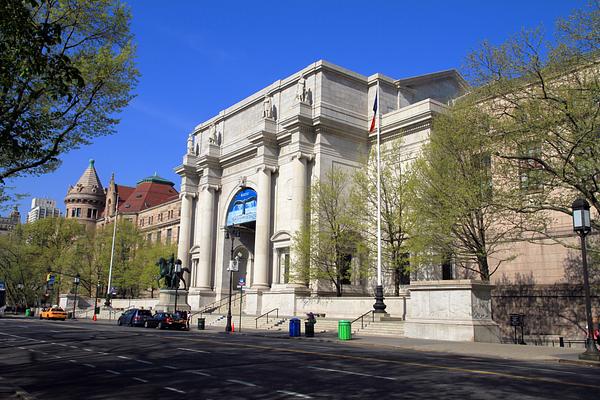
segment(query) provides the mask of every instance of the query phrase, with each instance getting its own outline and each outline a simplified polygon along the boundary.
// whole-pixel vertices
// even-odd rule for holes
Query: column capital
[[[220,190],[222,186],[218,185],[209,184],[205,184],[200,187],[199,192],[206,191],[204,190],[216,192]]]
[[[191,192],[182,192],[179,194],[179,198],[182,199],[185,197],[190,199],[194,199],[196,196],[196,194]]]
[[[312,154],[308,154],[301,151],[294,152],[296,153],[291,154],[291,160],[297,159],[300,161],[305,160],[308,162],[310,162],[314,160],[314,155]]]
[[[269,171],[269,173],[275,173],[278,169],[278,168],[274,166],[265,165],[261,165],[256,168],[256,172],[262,172]]]

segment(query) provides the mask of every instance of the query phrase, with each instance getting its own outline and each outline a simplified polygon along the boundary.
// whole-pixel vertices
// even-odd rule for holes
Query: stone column
[[[211,290],[211,277],[212,265],[211,261],[213,242],[213,232],[215,228],[213,224],[214,216],[214,196],[215,188],[208,185],[206,185],[201,188],[199,200],[201,213],[200,220],[200,228],[199,232],[200,236],[198,240],[200,248],[200,256],[196,273],[196,280],[195,285],[197,289],[204,290]]]
[[[178,245],[177,258],[181,260],[184,267],[191,267],[190,257],[189,253],[190,247],[192,222],[191,219],[194,193],[184,192],[180,194],[181,200],[181,206],[180,229],[178,241]],[[190,282],[188,273],[186,277],[185,275],[186,282]]]
[[[255,241],[253,281],[252,287],[258,289],[265,289],[269,287],[268,276],[270,239],[271,183],[271,174],[274,168],[263,166],[258,171],[257,215],[256,226]]]
[[[305,218],[306,177],[307,173],[307,158],[300,153],[298,153],[292,156],[293,186],[293,198],[294,206],[292,226],[292,232],[296,232],[301,228]]]

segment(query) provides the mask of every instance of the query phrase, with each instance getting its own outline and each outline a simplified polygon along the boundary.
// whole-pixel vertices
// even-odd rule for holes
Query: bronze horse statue
[[[156,264],[159,268],[160,275],[158,281],[164,278],[164,288],[169,289],[175,289],[179,288],[180,281],[182,281],[184,285],[184,290],[188,289],[187,288],[187,284],[184,278],[184,272],[190,272],[189,268],[185,267],[180,271],[182,272],[176,273],[175,268],[175,264],[176,264],[174,255],[172,254],[168,260],[161,257]]]

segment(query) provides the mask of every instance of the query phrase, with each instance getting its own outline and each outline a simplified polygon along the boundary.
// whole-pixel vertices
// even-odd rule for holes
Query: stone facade
[[[380,87],[379,106],[382,113],[381,132],[383,141],[401,137],[404,144],[403,160],[413,159],[429,136],[432,116],[443,111],[447,102],[465,93],[466,83],[454,70],[413,78],[397,80],[378,74],[367,77],[323,61],[319,61],[286,78],[278,81],[197,126],[187,142],[187,151],[176,171],[182,177],[181,192],[181,224],[178,257],[192,267],[189,300],[193,310],[227,294],[229,283],[228,265],[233,254],[240,259],[240,270],[233,274],[235,281],[244,276],[248,289],[245,311],[251,314],[262,313],[267,305],[263,300],[269,298],[268,306],[278,301],[272,296],[279,292],[281,301],[296,293],[306,295],[306,287],[285,279],[285,272],[294,256],[291,249],[291,238],[304,222],[305,203],[311,184],[335,167],[350,172],[361,167],[376,139],[376,133],[368,133],[376,91]],[[235,200],[241,191],[256,192],[255,218],[235,226],[241,236],[227,239],[224,231],[233,226],[227,222]],[[371,293],[371,284],[357,282],[349,288],[354,293]]]
[[[8,217],[0,217],[0,235],[7,234],[15,228],[15,227],[21,223],[20,218],[20,214],[16,206],[15,206],[13,210]]]
[[[166,202],[139,212],[137,216],[137,224],[139,229],[145,236],[147,240],[154,242],[159,242],[169,244],[178,242],[179,234],[179,225],[181,209],[181,200],[178,198]]]

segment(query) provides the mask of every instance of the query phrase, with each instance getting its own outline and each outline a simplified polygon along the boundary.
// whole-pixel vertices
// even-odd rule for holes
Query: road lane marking
[[[82,365],[92,368],[96,368],[96,366],[91,364],[86,363]]]
[[[147,383],[150,381],[141,378],[135,377],[132,378],[132,379],[143,383]]]
[[[88,348],[84,348],[83,350],[89,352],[93,352],[93,350]]]
[[[209,352],[208,351],[200,350],[185,348],[176,348],[179,350],[194,352],[201,353],[205,353],[209,354]]]
[[[493,371],[489,371],[459,367],[454,367],[437,364],[428,364],[419,362],[383,359],[374,357],[355,356],[342,354],[329,353],[289,348],[276,348],[270,346],[228,342],[228,346],[265,350],[276,352],[293,353],[340,359],[379,362],[389,364],[418,367],[439,370],[481,375],[495,377],[502,377],[512,379],[527,381],[551,383],[553,384],[600,389],[600,385],[596,385],[569,381],[561,379],[520,375],[509,373]],[[206,339],[184,338],[180,339],[193,342],[215,344],[222,344],[222,341]]]
[[[230,379],[228,379],[227,382],[244,385],[244,386],[255,387],[258,385],[252,383],[238,380]]]
[[[312,397],[307,395],[295,392],[282,390],[278,390],[277,393],[280,393],[293,396],[307,399],[311,399]]]
[[[57,333],[62,333],[62,331],[54,330],[50,330],[50,332]]]
[[[172,391],[178,393],[183,394],[187,393],[181,390],[170,387],[164,387],[164,389]]]
[[[25,348],[20,346],[17,348],[24,350],[25,350]]]
[[[72,359],[70,359],[69,362],[73,363],[77,363],[77,361]]]
[[[59,343],[56,345],[63,347],[69,347],[65,344],[63,344]]]
[[[32,349],[28,349],[28,351],[32,352],[36,352],[36,350]]]
[[[192,370],[190,371],[186,371],[186,372],[198,375],[210,377],[211,375],[207,373],[202,372],[200,371]]]
[[[105,371],[111,374],[118,375],[122,374],[121,373],[113,370],[107,369]]]
[[[332,369],[326,368],[314,367],[310,366],[312,367],[306,367],[311,369],[323,371],[340,373],[344,374],[362,376],[368,377],[375,378],[390,380],[396,380],[396,378],[369,374],[342,370]]]
[[[56,355],[52,356],[57,359],[61,359],[63,357]]]
[[[77,346],[69,345],[68,347],[75,349],[79,349],[78,348]]]
[[[101,352],[97,352],[99,354],[104,355],[108,355],[111,353]]]
[[[130,357],[122,356],[116,356],[119,358],[128,360],[132,359]]]
[[[174,370],[177,370],[177,367],[172,366],[168,365],[166,365],[162,367],[170,369]]]
[[[41,351],[41,354],[46,355],[49,353]]]
[[[138,363],[149,364],[153,364],[153,363],[149,361],[136,359],[135,361],[140,362]]]

